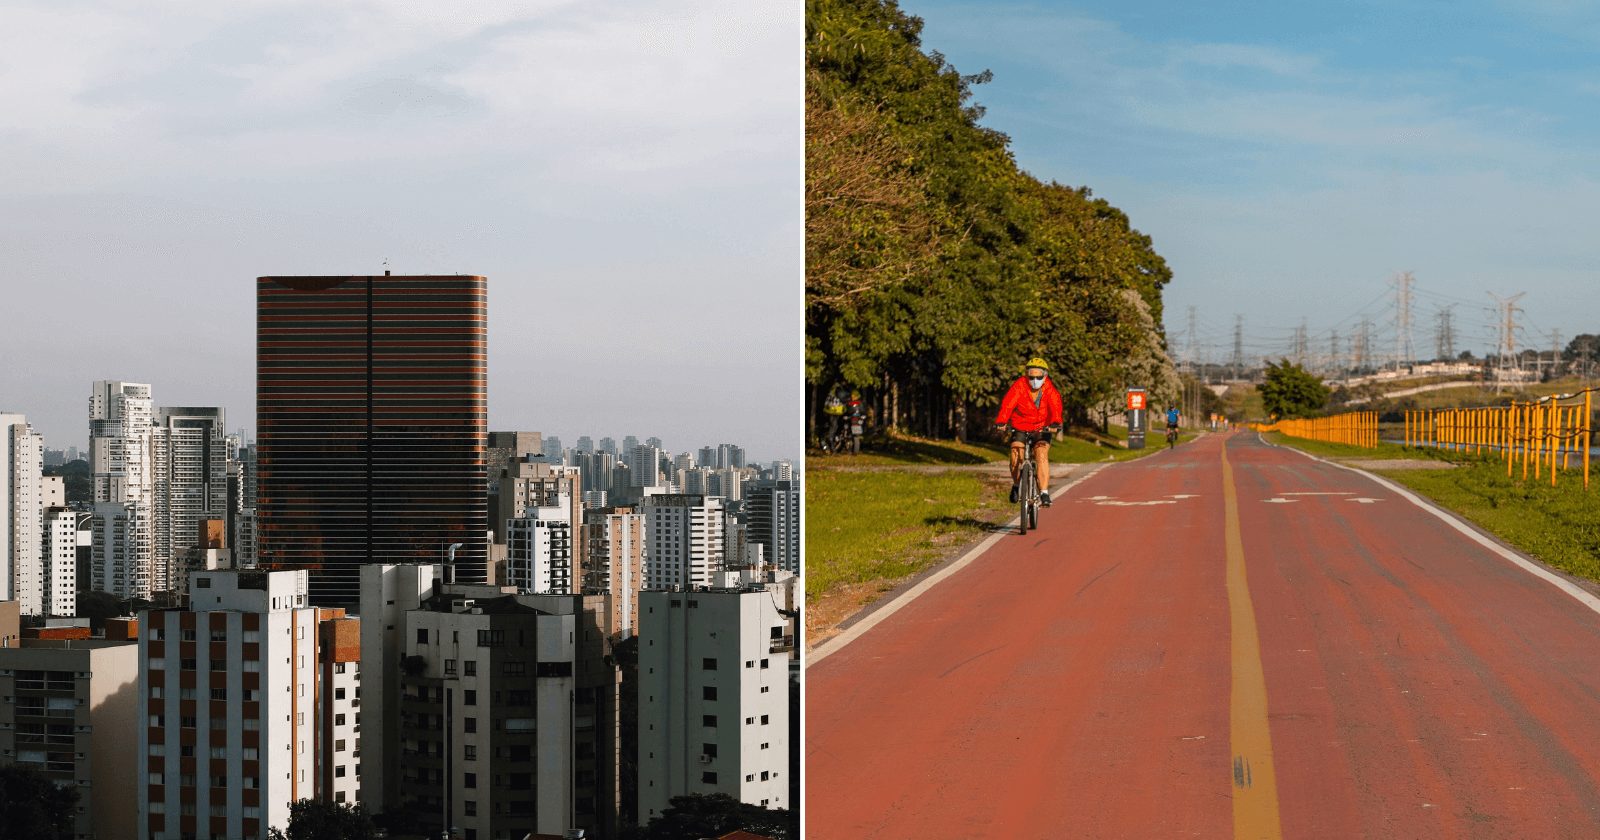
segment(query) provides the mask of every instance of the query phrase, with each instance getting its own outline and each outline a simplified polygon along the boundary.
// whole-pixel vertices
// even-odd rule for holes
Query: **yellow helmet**
[[[1049,372],[1049,367],[1046,361],[1040,357],[1033,357],[1025,364],[1025,371],[1029,368],[1038,368]]]

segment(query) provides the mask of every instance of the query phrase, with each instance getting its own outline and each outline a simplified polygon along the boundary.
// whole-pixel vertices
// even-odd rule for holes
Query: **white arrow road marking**
[[[1294,503],[1300,501],[1297,499],[1287,499],[1279,497],[1275,497],[1262,500],[1267,503],[1283,504],[1284,503]]]
[[[1305,496],[1328,495],[1354,495],[1354,492],[1331,492],[1309,491],[1299,491],[1295,492],[1285,492],[1280,495],[1287,496]]]
[[[1112,499],[1108,500],[1097,501],[1096,504],[1100,505],[1115,506],[1142,506],[1172,504],[1178,503],[1171,499],[1143,501],[1121,501]]]
[[[1364,497],[1358,497],[1345,500],[1363,504],[1364,505],[1382,501],[1384,499]]]
[[[1171,494],[1169,498],[1181,500],[1183,499],[1196,498],[1199,496],[1196,494]]]

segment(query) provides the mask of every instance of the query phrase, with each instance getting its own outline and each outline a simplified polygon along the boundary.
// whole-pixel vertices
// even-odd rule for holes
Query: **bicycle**
[[[824,453],[839,454],[860,454],[861,439],[864,431],[862,420],[858,418],[847,418],[832,435],[824,438],[820,443],[820,448]]]
[[[1038,529],[1038,514],[1041,502],[1034,458],[1034,448],[1037,443],[1048,441],[1047,433],[1041,430],[1021,433],[1024,446],[1024,453],[1020,468],[1018,481],[1019,535],[1025,535],[1030,528]],[[1008,438],[1013,430],[1007,426]]]
[[[1168,427],[1166,431],[1166,440],[1169,446],[1169,449],[1175,448],[1179,436],[1177,427]]]

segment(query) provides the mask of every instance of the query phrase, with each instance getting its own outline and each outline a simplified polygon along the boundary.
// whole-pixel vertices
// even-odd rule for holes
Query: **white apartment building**
[[[152,416],[151,393],[149,384],[104,380],[94,382],[89,403],[90,425],[90,464],[92,473],[94,510],[97,520],[91,556],[91,587],[125,598],[149,598],[156,584],[151,575],[153,509],[150,444]]]
[[[570,500],[564,495],[560,495],[555,506],[528,508],[522,517],[508,520],[506,548],[506,583],[525,593],[564,594],[580,594],[582,582],[574,580],[574,532]]]
[[[181,840],[185,838],[266,838],[269,827],[287,827],[291,802],[319,795],[319,770],[344,766],[340,779],[359,775],[358,752],[348,741],[344,752],[318,742],[325,716],[356,714],[356,707],[347,690],[346,703],[319,703],[319,610],[308,605],[306,571],[276,572],[196,571],[190,580],[191,608],[149,611],[141,614],[138,745],[139,827],[152,840]]]
[[[77,581],[78,513],[63,506],[47,507],[43,512],[41,535],[41,587],[40,598],[41,614],[51,616],[76,616]]]
[[[44,492],[42,478],[43,440],[21,414],[0,413],[0,600],[18,600],[23,615],[38,615],[43,612],[42,523]]]
[[[709,585],[712,575],[724,567],[724,501],[719,497],[678,494],[659,494],[645,497],[642,507],[645,517],[646,568],[645,587],[652,589]]]
[[[130,641],[24,639],[0,651],[0,764],[15,763],[38,770],[59,785],[75,788],[79,795],[72,837],[78,840],[132,840],[138,837],[136,759],[130,743],[140,720],[134,690],[139,678],[139,647]]]
[[[198,524],[203,519],[216,519],[226,522],[231,517],[228,508],[228,478],[231,456],[226,434],[224,409],[217,407],[162,407],[155,411],[149,435],[152,519],[150,573],[152,590],[161,591],[182,589],[183,571],[179,562],[187,550],[194,547]]]
[[[778,611],[783,599],[764,585],[754,583],[732,588],[641,592],[639,623],[639,818],[642,824],[664,812],[672,796],[722,793],[754,805],[787,809],[798,805],[788,801],[789,743],[789,660],[794,643],[789,620]]]

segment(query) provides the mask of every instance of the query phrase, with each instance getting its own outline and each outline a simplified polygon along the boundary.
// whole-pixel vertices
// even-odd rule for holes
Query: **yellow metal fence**
[[[1556,486],[1558,472],[1581,468],[1585,490],[1589,485],[1592,432],[1592,388],[1577,393],[1555,395],[1528,402],[1514,402],[1507,406],[1406,411],[1404,419],[1405,446],[1432,447],[1478,456],[1487,455],[1505,460],[1508,476],[1514,476],[1520,467],[1521,478],[1540,480],[1547,471],[1551,485]]]
[[[1253,424],[1253,428],[1266,432],[1279,432],[1290,436],[1332,443],[1345,444],[1375,449],[1378,445],[1378,414],[1374,412],[1350,412],[1327,417],[1308,419],[1284,419],[1271,424]]]

